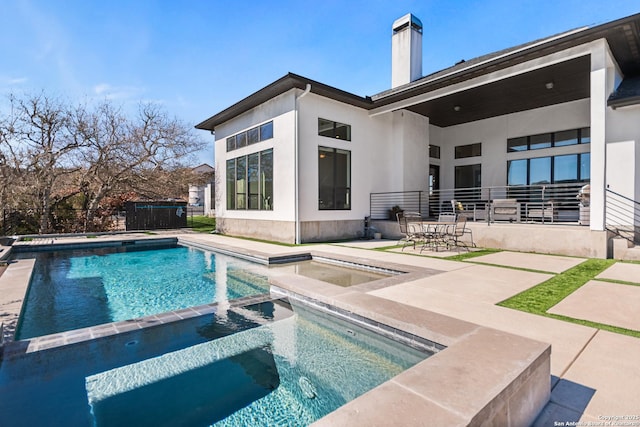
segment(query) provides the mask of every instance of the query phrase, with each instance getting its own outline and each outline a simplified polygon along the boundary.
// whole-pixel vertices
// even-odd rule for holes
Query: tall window
[[[473,188],[481,186],[481,164],[476,164],[472,165],[455,166],[455,188]]]
[[[320,118],[318,118],[318,134],[322,136],[344,140],[351,141],[351,127],[350,125],[328,120]]]
[[[351,152],[334,148],[323,147],[319,147],[318,154],[319,188],[319,210],[348,210],[351,208],[350,201]]]
[[[249,155],[227,160],[226,176],[227,188],[227,210],[273,210],[273,150],[269,149],[258,153],[254,153]]]

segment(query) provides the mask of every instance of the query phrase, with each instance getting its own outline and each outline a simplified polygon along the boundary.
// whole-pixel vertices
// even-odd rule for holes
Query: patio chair
[[[456,220],[456,216],[458,216],[454,213],[440,213],[438,217],[438,222],[455,222]]]
[[[422,225],[422,217],[420,213],[414,212],[405,212],[403,213],[398,213],[397,218],[401,233],[403,236],[397,243],[404,242],[402,249],[402,252],[406,246],[411,243],[413,244],[413,248],[415,249],[416,243],[424,240],[424,231]]]
[[[461,247],[469,250],[470,244],[472,247],[476,247],[475,243],[473,242],[472,231],[466,227],[467,217],[463,215],[458,215],[455,226],[448,229],[446,238],[447,246]],[[471,239],[470,243],[469,243],[462,239],[465,234],[469,234]]]

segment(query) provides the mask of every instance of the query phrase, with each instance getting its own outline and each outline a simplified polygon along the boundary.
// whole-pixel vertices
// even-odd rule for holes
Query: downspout
[[[294,113],[295,114],[294,123],[295,128],[294,131],[294,171],[295,175],[294,180],[295,210],[295,244],[301,244],[299,212],[299,152],[298,148],[299,140],[299,123],[298,104],[299,100],[308,94],[311,90],[311,84],[307,83],[304,92],[295,98]]]

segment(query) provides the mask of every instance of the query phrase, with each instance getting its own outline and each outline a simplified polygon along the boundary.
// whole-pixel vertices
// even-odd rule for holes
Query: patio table
[[[428,247],[437,251],[440,246],[448,246],[446,237],[452,233],[452,227],[454,230],[457,222],[449,221],[423,221],[422,225],[424,236],[424,241],[421,252]]]

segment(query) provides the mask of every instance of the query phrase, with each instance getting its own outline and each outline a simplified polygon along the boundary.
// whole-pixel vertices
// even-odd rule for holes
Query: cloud
[[[144,92],[144,88],[140,87],[132,86],[114,86],[107,83],[99,83],[93,87],[93,91],[96,96],[101,97],[110,100],[129,100],[133,98],[138,98]]]
[[[8,79],[7,83],[10,85],[17,85],[25,83],[29,80],[28,79],[27,77],[19,77],[15,78],[12,78]]]
[[[26,77],[14,77],[0,74],[0,92],[9,92],[26,90],[25,84],[30,80]]]

